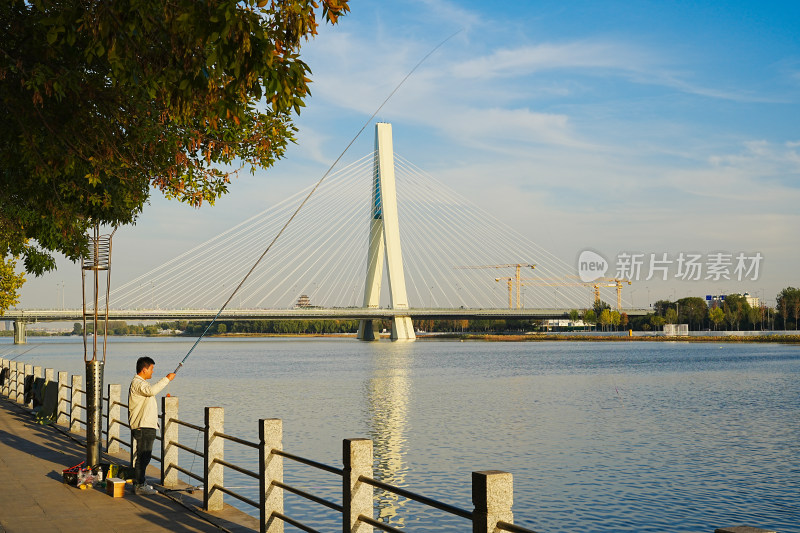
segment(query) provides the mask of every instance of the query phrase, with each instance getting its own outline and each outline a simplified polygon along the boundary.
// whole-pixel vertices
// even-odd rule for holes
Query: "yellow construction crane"
[[[454,266],[455,269],[476,269],[499,268],[515,268],[515,276],[517,292],[516,299],[516,308],[521,308],[520,299],[521,277],[521,269],[530,267],[531,269],[535,269],[535,264],[530,264],[518,263],[516,264],[486,265],[468,266]],[[511,308],[510,304],[509,308]]]
[[[601,279],[607,283],[597,283],[593,284],[595,300],[595,304],[600,301],[600,287],[616,287],[617,297],[617,312],[621,311],[622,289],[622,284],[626,283],[631,286],[631,281],[629,280],[614,278],[603,278]]]
[[[601,278],[596,282],[581,282],[571,281],[575,276],[567,276],[563,278],[523,278],[520,280],[524,282],[559,281],[558,283],[540,283],[544,286],[581,286],[592,287],[594,292],[594,302],[597,303],[600,301],[600,287],[616,287],[617,293],[617,311],[621,311],[621,307],[622,283],[632,284],[630,280],[615,278]]]
[[[513,297],[512,299],[513,291],[513,284],[514,278],[510,277],[505,278],[495,278],[496,283],[502,280],[507,281],[508,287],[508,301],[509,309],[513,309]]]

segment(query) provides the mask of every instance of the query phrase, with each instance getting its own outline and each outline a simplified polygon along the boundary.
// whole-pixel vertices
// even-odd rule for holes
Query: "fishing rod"
[[[175,375],[180,370],[195,348],[207,333],[261,261],[289,225],[349,149],[369,124],[386,104],[414,72],[435,52],[448,41],[463,30],[458,30],[446,38],[437,45],[420,60],[397,85],[365,122],[360,129],[300,204],[246,274],[207,326],[175,369]]]
[[[13,352],[17,347],[16,345],[12,345],[11,348],[7,349],[2,353],[0,353],[0,357],[4,357],[9,354]]]
[[[43,344],[38,344],[33,346],[9,360],[9,361],[13,361],[25,354],[38,347],[42,345]]]

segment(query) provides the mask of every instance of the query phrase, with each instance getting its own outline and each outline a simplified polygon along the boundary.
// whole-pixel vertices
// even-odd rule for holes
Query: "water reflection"
[[[408,423],[408,408],[410,393],[410,373],[409,369],[412,351],[410,345],[397,343],[386,347],[380,346],[372,356],[372,377],[366,381],[365,386],[369,434],[373,441],[374,457],[374,478],[396,486],[404,486],[408,467],[405,461],[405,447],[409,430]],[[400,510],[408,501],[390,492],[375,490],[377,519],[385,523],[398,527],[404,526],[405,520]]]

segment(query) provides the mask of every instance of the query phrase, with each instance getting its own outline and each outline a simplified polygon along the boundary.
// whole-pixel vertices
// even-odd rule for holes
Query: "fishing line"
[[[463,30],[459,30],[446,38],[437,45],[420,60],[396,86],[369,118],[365,122],[361,128],[327,170],[276,235],[243,278],[207,326],[175,369],[174,373],[178,372],[195,348],[211,328],[239,290],[285,230],[319,187],[332,170],[378,113],[422,63],[449,40]]]

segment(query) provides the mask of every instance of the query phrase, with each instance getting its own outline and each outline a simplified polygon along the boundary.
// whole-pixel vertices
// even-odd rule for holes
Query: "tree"
[[[225,323],[218,323],[216,327],[216,332],[219,334],[225,334],[227,331],[227,327]]]
[[[19,300],[18,290],[23,284],[25,280],[24,275],[16,273],[16,260],[13,258],[5,259],[0,255],[0,316],[2,316],[7,309],[17,304]]]
[[[650,322],[653,329],[661,328],[665,325],[665,321],[664,317],[655,314],[650,317]]]
[[[585,310],[583,314],[583,319],[586,324],[591,325],[596,323],[597,321],[597,315],[596,315],[594,310],[590,309],[589,310]]]
[[[118,2],[91,0],[8,0],[0,3],[0,151],[0,257],[22,257],[26,271],[38,275],[55,267],[51,252],[60,252],[73,261],[81,257],[87,246],[86,229],[98,224],[115,225],[134,223],[153,188],[194,207],[213,202],[227,190],[231,177],[244,168],[268,167],[281,157],[297,131],[291,120],[309,94],[309,67],[299,58],[301,44],[318,32],[317,0],[193,0]],[[348,0],[321,0],[323,17],[332,23],[349,10]]]
[[[574,309],[569,312],[569,316],[571,324],[574,326],[577,321],[578,321],[579,317],[579,312],[575,309]]]
[[[800,317],[800,289],[795,288],[790,286],[782,290],[777,297],[777,304],[776,309],[784,319],[784,329],[788,329],[786,325],[789,317],[793,317],[795,322],[795,329],[798,329],[798,317]]]
[[[714,325],[715,331],[722,322],[725,318],[725,314],[723,310],[719,307],[715,307],[710,309],[708,313],[709,319]]]
[[[593,307],[596,316],[600,316],[603,310],[608,309],[610,310],[611,308],[609,304],[601,300],[595,300]]]
[[[705,301],[705,300],[699,297],[688,297],[677,300],[679,314],[684,317],[689,324],[695,324],[697,329],[701,329],[704,322],[708,314],[708,306]]]
[[[677,323],[677,316],[678,318],[677,312],[674,308],[670,308],[666,310],[665,317],[665,322],[669,324],[673,324]]]
[[[723,310],[725,315],[725,319],[728,323],[731,329],[739,329],[739,324],[743,318],[747,318],[750,308],[745,297],[739,294],[731,294],[726,296],[723,305]]]
[[[664,317],[668,309],[674,308],[674,303],[668,300],[657,300],[653,305],[653,310],[654,314]]]
[[[763,307],[760,306],[756,307],[751,307],[749,311],[747,316],[748,320],[751,324],[753,329],[761,329],[763,318]]]
[[[602,310],[599,317],[599,322],[605,331],[606,327],[613,324],[613,318],[611,310],[607,308]]]
[[[621,316],[619,312],[617,311],[612,311],[611,314],[611,325],[614,326],[615,330],[617,330],[618,329],[621,322]]]
[[[623,329],[627,327],[629,323],[629,317],[626,312],[622,312],[621,314],[620,312],[620,325],[621,325]]]

